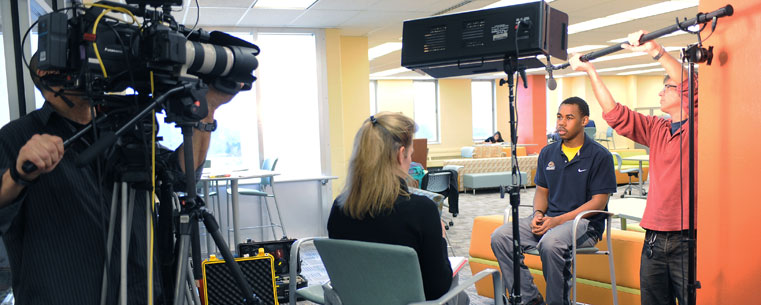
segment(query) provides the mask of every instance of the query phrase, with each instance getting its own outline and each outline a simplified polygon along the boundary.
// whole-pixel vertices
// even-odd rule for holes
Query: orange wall
[[[539,153],[547,143],[545,131],[546,125],[546,83],[544,75],[529,75],[527,79],[528,88],[524,88],[522,82],[518,82],[518,113],[519,115],[518,144],[537,144],[537,146],[530,146],[526,148],[528,154]]]
[[[756,219],[761,213],[761,206],[756,201],[761,165],[758,161],[758,153],[761,149],[761,144],[758,140],[761,103],[759,96],[759,82],[761,78],[761,66],[759,52],[761,45],[761,0],[728,1],[724,0],[700,0],[699,12],[711,12],[731,2],[734,7],[734,16],[720,19],[716,31],[705,44],[714,46],[714,60],[712,66],[700,65],[700,97],[698,168],[698,278],[703,288],[698,290],[698,304],[759,304],[758,281],[761,272],[761,239]]]

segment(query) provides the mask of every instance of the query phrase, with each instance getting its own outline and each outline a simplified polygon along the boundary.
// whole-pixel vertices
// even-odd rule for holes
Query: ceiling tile
[[[290,27],[291,22],[301,15],[305,11],[299,10],[266,9],[251,9],[238,26],[247,27]]]
[[[290,23],[290,26],[305,27],[328,28],[335,28],[357,15],[360,11],[344,10],[327,10],[310,9],[307,12]]]

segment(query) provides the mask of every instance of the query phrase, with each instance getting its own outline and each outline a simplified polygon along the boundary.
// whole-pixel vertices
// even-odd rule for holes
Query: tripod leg
[[[183,288],[182,290],[183,283],[187,274],[187,266],[188,262],[191,216],[187,214],[180,214],[180,237],[178,254],[177,265],[177,271],[175,279],[174,305],[182,305],[183,301],[182,294]]]
[[[249,284],[245,279],[239,265],[235,261],[229,248],[225,247],[226,243],[223,238],[219,230],[219,226],[213,216],[206,211],[202,210],[204,223],[208,232],[214,239],[225,261],[225,265],[229,268],[230,273],[238,286],[239,290],[243,292],[244,300],[245,304],[263,304],[263,301],[254,293]]]
[[[110,260],[112,252],[113,236],[115,227],[116,219],[116,212],[117,204],[119,197],[119,184],[115,182],[113,188],[111,205],[109,221],[109,226],[105,251],[106,255],[104,264],[102,284],[101,291],[101,305],[106,305],[107,292],[108,278],[108,271],[110,264]]]
[[[125,182],[121,182],[121,199],[122,197],[121,206],[121,230],[120,269],[121,274],[120,283],[119,304],[123,305],[127,305],[127,265],[128,243],[127,239],[128,233],[128,193],[129,195],[128,184]]]
[[[186,276],[188,288],[187,290],[188,302],[189,303],[197,305],[201,305],[203,303],[201,303],[199,295],[196,290],[196,285],[194,280],[192,276],[190,276],[190,273],[187,273],[187,276]],[[191,268],[190,264],[187,268]]]

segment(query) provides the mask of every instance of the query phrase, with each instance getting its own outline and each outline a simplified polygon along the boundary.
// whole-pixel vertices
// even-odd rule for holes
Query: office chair
[[[457,192],[456,188],[452,189],[450,182],[452,178],[452,174],[458,172],[454,170],[443,170],[441,171],[428,171],[423,178],[420,188],[427,191],[436,193],[444,196],[444,199],[448,198],[451,195],[452,191]],[[445,229],[449,229],[449,226],[453,226],[454,224],[452,219],[449,219],[448,223],[445,225]],[[453,217],[457,217],[457,213],[453,213]],[[442,216],[443,218],[443,211]]]
[[[612,127],[608,127],[606,131],[605,138],[597,138],[596,141],[601,142],[605,142],[608,149],[610,149],[610,144],[612,141],[613,145],[613,149],[616,149],[616,147],[614,139],[614,131]]]
[[[596,127],[584,127],[584,131],[587,136],[594,140],[596,137]]]
[[[628,191],[628,196],[632,196],[632,189],[636,186],[639,190],[642,196],[647,196],[647,191],[639,184],[632,184],[632,177],[635,177],[639,179],[641,173],[640,172],[639,167],[627,168],[622,168],[622,164],[623,160],[621,155],[615,151],[610,153],[615,157],[617,164],[617,170],[618,172],[627,174],[629,179],[628,185],[621,195],[621,198],[624,198]]]

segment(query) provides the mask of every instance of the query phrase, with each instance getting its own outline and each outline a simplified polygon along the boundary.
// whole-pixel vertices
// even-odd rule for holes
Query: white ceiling
[[[252,8],[257,0],[198,0],[200,11],[199,26],[206,27],[222,26],[227,27],[263,27],[338,28],[344,36],[367,36],[370,48],[386,42],[399,42],[402,35],[402,24],[404,20],[432,16],[443,11],[449,13],[478,9],[497,1],[495,0],[319,0],[306,10],[278,10]],[[626,37],[627,33],[642,29],[653,31],[675,24],[675,19],[694,18],[698,12],[696,7],[690,8],[575,34],[569,35],[569,48],[584,45],[611,45],[609,40]],[[556,0],[549,5],[568,14],[571,24],[577,23],[618,13],[658,3],[665,0]],[[400,50],[374,59],[370,63],[370,72],[373,73],[400,67]],[[178,21],[189,26],[195,22],[197,9],[194,0],[184,0],[185,6],[173,13]],[[623,59],[600,62],[595,65],[598,69],[639,64],[654,63],[647,55]],[[658,40],[668,47],[683,47],[696,41],[695,35],[679,35]],[[413,72],[405,72],[394,76],[420,76]],[[556,76],[571,73],[570,69],[556,72]],[[602,74],[614,74],[627,71],[616,71]],[[678,56],[679,51],[673,51],[671,55]],[[664,72],[653,72],[655,76]]]

